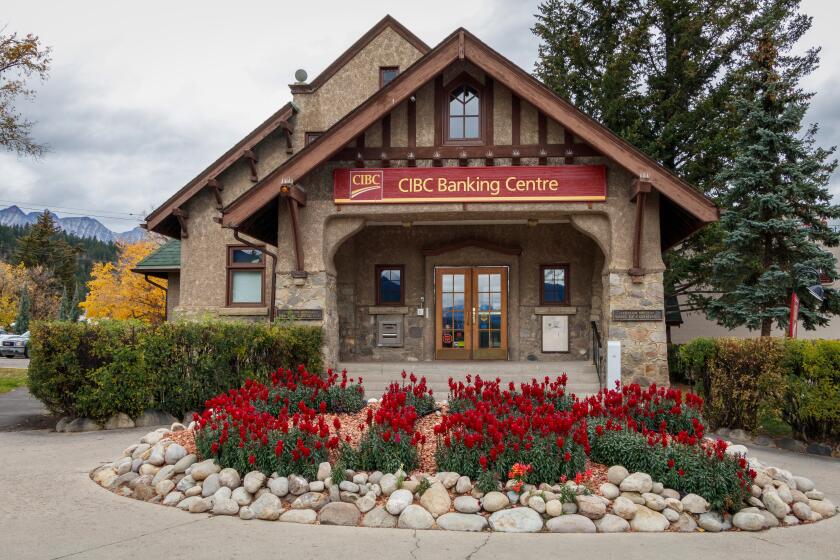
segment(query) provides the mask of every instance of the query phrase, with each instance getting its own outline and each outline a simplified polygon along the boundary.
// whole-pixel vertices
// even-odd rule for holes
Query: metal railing
[[[599,389],[604,387],[604,384],[602,376],[602,343],[598,328],[596,321],[591,321],[592,337],[592,357],[595,367],[599,385]]]

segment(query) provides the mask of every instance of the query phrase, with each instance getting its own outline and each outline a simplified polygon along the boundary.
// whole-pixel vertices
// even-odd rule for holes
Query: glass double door
[[[507,321],[508,271],[506,267],[440,267],[435,269],[436,319],[436,336],[435,353],[436,359],[508,359]]]

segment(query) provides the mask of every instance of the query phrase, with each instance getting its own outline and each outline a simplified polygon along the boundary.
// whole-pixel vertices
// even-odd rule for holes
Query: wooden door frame
[[[434,265],[432,271],[435,304],[434,325],[434,360],[507,360],[510,351],[508,330],[509,326],[508,316],[509,312],[510,265],[464,265],[460,266]],[[483,349],[480,355],[476,355],[476,342],[478,338],[477,322],[472,313],[475,304],[475,294],[477,290],[477,271],[490,270],[502,273],[502,300],[501,349]],[[464,333],[465,349],[442,348],[442,273],[465,273],[464,304]]]

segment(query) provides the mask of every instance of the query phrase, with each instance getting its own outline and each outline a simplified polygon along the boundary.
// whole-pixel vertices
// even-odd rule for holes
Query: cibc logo
[[[350,186],[350,199],[355,200],[382,200],[384,176],[382,171],[353,170],[349,172]]]

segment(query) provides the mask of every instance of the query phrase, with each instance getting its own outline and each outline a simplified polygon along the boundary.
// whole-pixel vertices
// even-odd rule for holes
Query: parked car
[[[29,352],[28,348],[29,344],[30,332],[28,331],[20,335],[4,336],[0,342],[0,355],[8,358],[20,357],[29,358]]]

